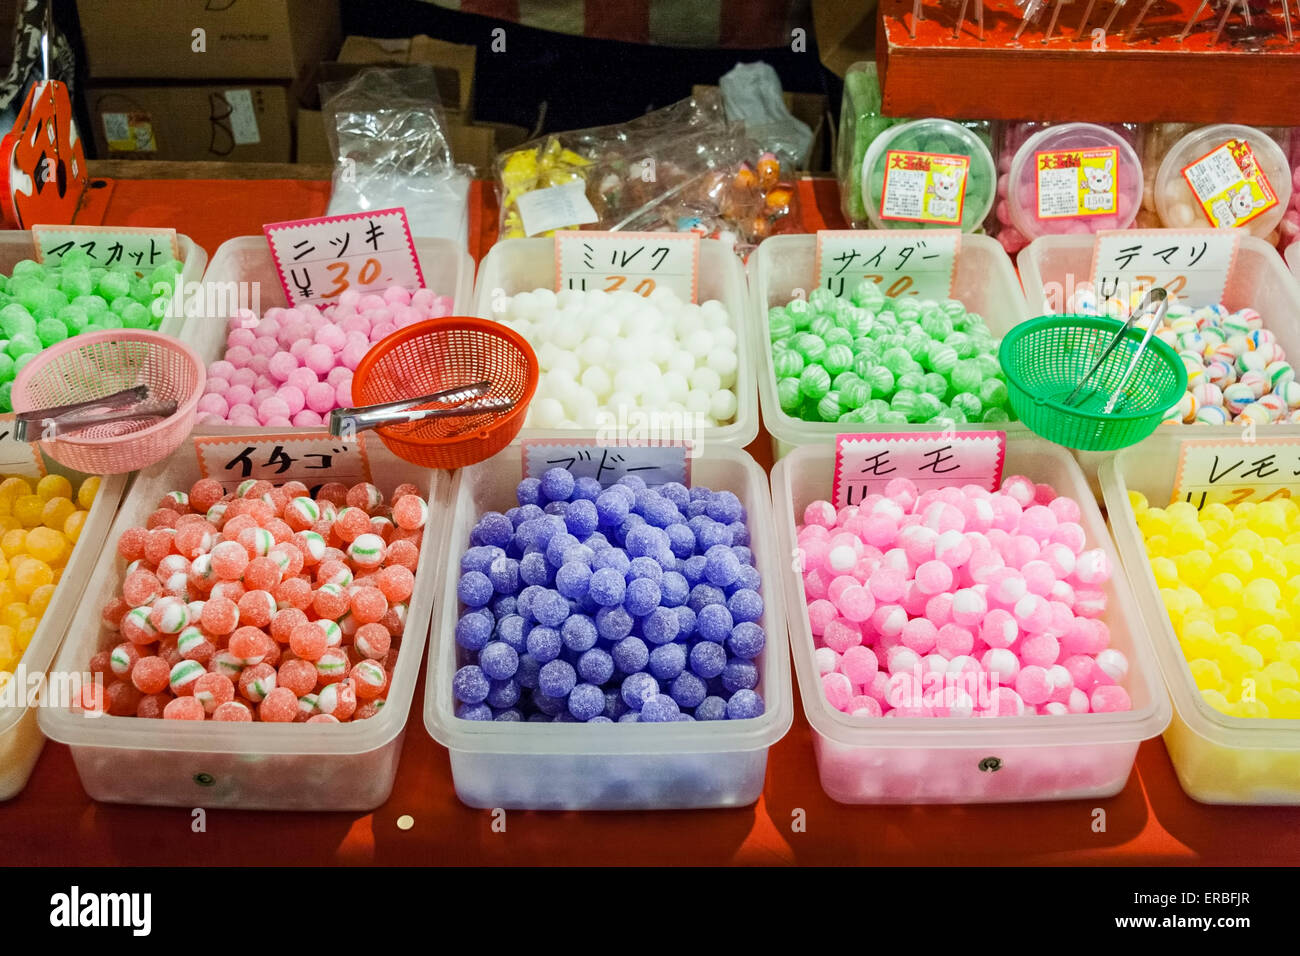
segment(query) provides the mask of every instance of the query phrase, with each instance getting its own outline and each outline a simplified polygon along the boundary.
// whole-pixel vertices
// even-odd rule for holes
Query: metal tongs
[[[468,417],[504,411],[514,407],[516,400],[508,396],[481,398],[492,388],[492,383],[485,380],[466,386],[414,398],[356,408],[341,408],[331,411],[329,427],[330,434],[335,437],[345,438],[379,426],[455,417]],[[433,403],[441,403],[438,408],[418,408]]]
[[[149,418],[163,418],[175,414],[179,404],[173,400],[151,400],[148,385],[139,385],[102,397],[81,402],[16,413],[13,437],[19,441],[32,441],[51,438],[92,426],[116,422]]]
[[[1080,391],[1097,372],[1110,354],[1124,338],[1139,318],[1149,313],[1153,316],[1137,349],[1102,410],[1102,414],[1110,414],[1114,409],[1137,367],[1146,348],[1156,329],[1161,323],[1168,305],[1168,293],[1163,287],[1153,287],[1111,340],[1091,368],[1061,403],[1069,407]]]

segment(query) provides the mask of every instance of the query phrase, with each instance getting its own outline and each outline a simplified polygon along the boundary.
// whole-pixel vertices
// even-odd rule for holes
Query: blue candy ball
[[[489,681],[480,667],[476,665],[465,665],[457,670],[453,678],[452,686],[454,695],[457,700],[467,704],[478,704],[485,700],[491,688]]]
[[[566,598],[578,600],[586,596],[592,573],[590,568],[584,563],[577,561],[564,563],[556,572],[555,585],[557,591]]]
[[[720,644],[707,641],[701,641],[690,650],[689,659],[691,670],[698,676],[707,680],[721,675],[727,662],[726,652]]]
[[[499,547],[483,545],[477,545],[468,549],[462,557],[460,567],[462,573],[473,571],[486,573],[497,558],[505,556],[505,552]]]
[[[472,651],[479,650],[485,646],[492,637],[493,627],[489,620],[490,612],[478,611],[465,612],[458,621],[455,630],[455,636],[457,644],[464,649]]]
[[[744,519],[744,508],[738,497],[732,491],[722,490],[714,493],[708,502],[706,513],[711,518],[724,524]]]
[[[656,646],[650,653],[648,668],[649,672],[660,681],[670,681],[674,679],[684,671],[686,664],[686,650],[681,644],[669,643]]]
[[[584,500],[594,501],[604,490],[599,481],[589,476],[583,476],[575,479],[574,491],[571,496],[571,501]]]
[[[710,604],[701,608],[697,615],[696,632],[707,641],[722,644],[731,635],[733,626],[733,619],[726,606],[719,604]]]
[[[626,587],[624,576],[620,573],[611,568],[601,568],[593,573],[589,586],[588,593],[595,602],[604,607],[611,607],[622,603]]]
[[[523,719],[522,714],[517,709],[509,708],[496,713],[494,717],[494,721],[505,722],[521,722]]]
[[[604,694],[600,687],[590,683],[584,683],[574,686],[568,697],[568,709],[570,714],[579,721],[589,721],[602,716],[605,705],[605,699]]]
[[[599,523],[598,514],[594,503],[590,499],[580,498],[570,504],[564,516],[567,527],[570,533],[580,538],[584,538],[596,531]]]
[[[601,608],[596,614],[594,619],[600,638],[610,642],[620,641],[632,632],[635,622],[633,618],[623,607]]]
[[[516,497],[519,505],[538,505],[541,499],[541,483],[539,479],[533,478],[524,478],[516,487]]]
[[[697,615],[688,605],[682,605],[671,610],[677,615],[679,628],[677,639],[684,640],[695,634],[697,626]]]
[[[660,689],[657,680],[650,674],[643,671],[629,674],[623,681],[621,687],[621,693],[624,701],[630,709],[639,711],[647,700],[659,694]]]
[[[716,604],[725,604],[725,595],[718,587],[702,582],[693,587],[688,600],[688,606],[698,614],[706,606]]]
[[[764,713],[764,703],[760,695],[753,690],[744,689],[736,691],[726,703],[726,718],[731,720],[756,718]]]
[[[682,708],[694,708],[700,705],[707,696],[707,686],[701,678],[689,671],[682,671],[672,682],[669,689],[670,694]]]
[[[640,721],[645,722],[671,722],[676,721],[680,713],[679,705],[671,696],[663,694],[657,694],[645,700],[640,710]]]
[[[538,676],[540,672],[541,663],[529,654],[523,654],[519,660],[519,666],[514,678],[522,688],[532,690],[538,687]]]
[[[497,639],[513,648],[518,652],[525,650],[525,620],[520,616],[515,614],[503,617],[498,620],[494,634]]]
[[[498,512],[486,512],[480,518],[471,533],[473,538],[481,544],[504,548],[513,540],[514,525],[506,515]]]
[[[642,556],[631,560],[626,572],[626,577],[629,582],[639,578],[645,578],[660,584],[664,573],[659,563],[654,558]]]
[[[605,527],[618,527],[630,513],[630,503],[623,494],[615,492],[611,489],[600,494],[595,501],[599,524]]]
[[[614,644],[611,650],[614,661],[618,668],[626,674],[634,674],[643,669],[649,662],[649,651],[645,643],[640,638],[628,636]]]
[[[551,627],[541,626],[534,626],[528,633],[526,639],[527,654],[540,663],[548,662],[558,657],[562,647],[562,639],[559,631]]]
[[[552,501],[567,501],[574,491],[575,485],[575,480],[573,475],[564,468],[549,468],[540,478],[540,488],[543,495]]]
[[[505,679],[501,680],[493,680],[486,701],[492,708],[499,709],[513,707],[520,699],[522,693],[521,686],[514,679]]]
[[[757,591],[746,589],[734,591],[727,600],[727,607],[736,622],[755,622],[763,616],[764,602]]]
[[[642,620],[642,632],[646,640],[657,645],[664,645],[677,639],[681,631],[681,623],[674,609],[660,607],[655,609]]]
[[[661,606],[671,608],[677,607],[685,604],[689,597],[690,587],[686,579],[679,571],[668,571],[663,573],[662,577],[659,582],[661,595],[660,600]]]
[[[546,546],[545,553],[547,563],[553,568],[558,568],[565,562],[566,554],[572,549],[580,546],[579,540],[573,535],[565,531],[553,536]]]
[[[607,569],[615,570],[621,577],[625,576],[630,566],[630,560],[625,552],[621,548],[611,547],[604,550],[597,552],[593,560],[593,570],[597,571]]]
[[[759,680],[758,668],[751,661],[733,658],[727,664],[721,676],[722,685],[730,693],[734,695],[738,690],[752,690],[758,686]]]
[[[727,718],[727,702],[718,696],[708,696],[695,708],[694,713],[696,720],[722,720]]]
[[[514,595],[519,589],[519,560],[503,556],[493,561],[487,573],[497,595]]]
[[[494,593],[493,585],[487,575],[480,571],[471,571],[462,575],[458,583],[458,598],[467,606],[476,608],[486,605],[491,599]]]
[[[566,619],[561,628],[561,635],[564,646],[571,651],[582,652],[594,647],[599,636],[597,627],[593,619],[584,614],[573,614]]]
[[[458,718],[467,720],[490,721],[494,719],[492,709],[485,703],[472,704],[463,704],[457,707],[455,713]]]
[[[731,584],[739,575],[741,566],[740,562],[730,547],[717,545],[708,549],[706,553],[705,578],[708,582],[716,587],[721,588]]]
[[[702,555],[694,555],[684,561],[680,570],[688,585],[693,587],[704,581],[704,572],[706,564],[706,558]]]
[[[597,648],[592,648],[581,655],[577,664],[577,671],[582,680],[591,684],[602,686],[612,678],[615,668],[613,657],[605,650]]]
[[[565,698],[574,687],[577,681],[576,669],[566,661],[556,659],[543,665],[539,674],[539,690],[551,698]]]
[[[765,634],[762,628],[756,624],[748,622],[741,622],[734,627],[731,635],[727,640],[727,648],[734,657],[742,659],[752,659],[758,657],[765,645]]]
[[[524,555],[519,562],[519,578],[526,585],[547,586],[550,582],[551,570],[547,563],[544,555],[539,552],[532,552]]]
[[[669,546],[674,556],[680,559],[688,559],[693,555],[696,543],[695,534],[687,524],[683,523],[670,524],[665,530],[669,538]]]
[[[647,578],[638,578],[628,583],[625,589],[624,606],[634,617],[643,617],[659,607],[660,601],[660,588],[654,581]]]
[[[668,482],[658,487],[658,492],[680,509],[687,507],[690,501],[690,491],[683,484],[676,482]]]
[[[540,624],[550,627],[559,626],[570,614],[570,607],[567,599],[556,590],[545,589],[534,598],[531,607],[531,613]]]
[[[493,641],[483,648],[479,655],[479,665],[486,676],[493,680],[502,681],[511,678],[518,671],[519,657],[516,649],[503,641]],[[511,706],[507,704],[494,706]]]

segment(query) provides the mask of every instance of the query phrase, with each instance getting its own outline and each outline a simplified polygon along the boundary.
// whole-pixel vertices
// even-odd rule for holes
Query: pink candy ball
[[[289,416],[289,407],[283,400],[272,395],[261,402],[257,409],[258,417],[265,424],[270,424],[270,419],[283,418],[287,423]]]
[[[823,635],[823,640],[826,646],[841,654],[845,653],[849,648],[860,645],[863,639],[861,629],[856,625],[838,617],[826,625]]]
[[[315,372],[309,369],[300,366],[290,372],[284,384],[290,385],[297,388],[305,393],[312,385],[318,382],[318,378]]]
[[[327,374],[335,365],[335,358],[333,350],[327,345],[313,344],[306,349],[302,357],[303,365],[311,369],[320,375]]]
[[[269,375],[275,382],[284,382],[288,381],[293,372],[299,368],[299,362],[292,354],[286,351],[278,351],[269,358],[267,370]]]
[[[351,381],[353,376],[351,371],[344,366],[339,365],[330,370],[325,379],[327,383],[336,387],[343,383]]]
[[[305,405],[305,395],[301,390],[295,387],[286,385],[277,390],[276,396],[287,405],[289,416],[294,416],[303,410]]]
[[[226,355],[226,360],[237,369],[246,368],[253,355],[251,351],[247,346],[236,346],[227,350]]]
[[[336,390],[336,399],[337,407],[350,407],[353,403],[351,378],[347,380],[339,383]]]
[[[1126,711],[1130,710],[1132,706],[1130,697],[1126,690],[1122,687],[1113,684],[1096,687],[1090,697],[1090,705],[1092,713],[1108,713]]]
[[[840,672],[847,676],[854,685],[861,687],[869,684],[878,672],[879,664],[877,656],[870,648],[860,645],[854,645],[845,650],[839,664]]]
[[[325,414],[335,408],[336,389],[325,383],[318,382],[310,385],[305,394],[306,404],[309,409],[319,414]]]
[[[314,427],[324,424],[324,420],[321,415],[309,409],[304,409],[296,414],[292,420],[293,427]]]
[[[229,407],[226,399],[219,394],[209,393],[202,396],[197,403],[197,409],[200,413],[211,414],[223,418],[228,413]]]

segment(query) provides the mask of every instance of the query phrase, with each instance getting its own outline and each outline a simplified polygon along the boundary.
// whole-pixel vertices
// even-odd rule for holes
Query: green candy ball
[[[129,296],[131,286],[130,277],[123,272],[107,271],[99,278],[96,288],[96,292],[110,302],[120,297]]]
[[[917,393],[918,409],[917,415],[920,421],[930,421],[940,416],[946,409],[941,399],[927,392]]]
[[[818,287],[809,294],[808,303],[812,310],[819,313],[829,312],[833,314],[834,304],[838,298],[828,288]]]
[[[105,313],[99,317],[99,324],[106,330],[123,328],[124,324],[121,316],[111,311]]]
[[[836,391],[830,390],[822,397],[818,403],[817,409],[819,418],[823,421],[832,422],[838,420],[842,412],[840,396]]]
[[[12,379],[15,373],[15,365],[14,361],[8,354],[0,353],[0,381],[8,381]]]
[[[852,367],[854,356],[852,349],[847,344],[837,344],[829,347],[822,359],[822,364],[827,372],[833,376],[845,372]]]
[[[948,381],[943,375],[936,372],[925,373],[923,377],[922,391],[933,395],[941,400],[945,398],[950,390],[950,386]]]
[[[855,424],[862,423],[864,420],[860,409],[852,409],[842,413],[836,421],[847,424]]]
[[[822,314],[818,314],[811,321],[808,328],[810,333],[824,339],[836,326],[833,318],[827,315]]]
[[[805,399],[818,401],[827,394],[830,389],[830,377],[826,369],[819,365],[808,365],[799,377],[799,389]]]
[[[774,372],[778,379],[786,379],[797,378],[805,367],[805,361],[800,353],[792,349],[774,353],[773,358]]]
[[[856,377],[851,381],[840,387],[840,399],[843,406],[854,408],[864,406],[872,397],[871,386],[866,382]]]
[[[32,352],[18,356],[14,361],[14,367],[15,377],[29,363],[36,358],[38,353]]]
[[[978,363],[972,360],[958,362],[949,377],[953,388],[960,392],[976,392],[986,377]]]
[[[6,381],[0,384],[0,412],[7,413],[13,411],[11,396],[13,385],[12,381]]]
[[[83,310],[89,315],[97,314],[108,310],[108,303],[104,298],[98,295],[91,294],[77,297],[70,304]]]
[[[67,327],[58,318],[47,318],[41,320],[37,325],[37,336],[42,346],[49,346],[65,340],[69,334]]]
[[[16,361],[23,355],[39,352],[42,346],[37,336],[24,333],[11,338],[6,348],[7,353]]]
[[[846,370],[832,377],[832,389],[841,390],[850,383],[860,381],[856,373],[851,370]]]
[[[851,299],[855,306],[876,310],[885,302],[886,298],[878,284],[870,280],[863,280],[852,290]]]
[[[871,368],[867,374],[859,373],[862,378],[870,384],[874,395],[883,396],[891,396],[896,388],[896,378],[890,370],[882,365],[876,365]]]
[[[122,316],[124,326],[128,328],[141,329],[149,328],[156,318],[151,314],[151,310],[139,302],[134,302],[123,309]]]
[[[983,411],[983,404],[978,396],[968,391],[962,391],[953,396],[950,402],[952,409],[962,413],[966,419],[978,421]]]
[[[914,363],[911,354],[903,347],[891,347],[882,354],[880,363],[893,374],[898,375],[911,370]]]
[[[914,392],[919,392],[924,389],[925,381],[924,374],[916,371],[907,371],[897,377],[896,385],[897,389]]]
[[[1000,407],[992,407],[985,409],[980,420],[985,423],[1003,423],[1011,420],[1007,411]]]
[[[964,360],[971,358],[977,354],[978,346],[967,333],[955,331],[944,339],[944,343],[955,351],[959,359]]]
[[[941,343],[933,343],[928,353],[927,360],[928,367],[934,372],[946,375],[951,373],[957,365],[959,358],[956,351],[948,345]]]
[[[922,406],[920,397],[916,392],[905,389],[901,389],[894,394],[890,404],[891,411],[903,415],[908,421],[920,421],[920,415]]]
[[[807,363],[819,362],[825,355],[828,347],[825,341],[820,337],[809,332],[797,334],[794,341],[794,349],[802,355]]]
[[[911,421],[906,414],[891,409],[880,414],[878,420],[880,424],[896,424],[900,425],[907,424]]]
[[[27,277],[40,277],[44,275],[45,267],[42,263],[31,259],[24,259],[15,263],[11,271],[12,278]]]
[[[784,378],[777,382],[777,396],[781,409],[788,414],[792,414],[798,410],[802,400],[798,378]]]
[[[841,346],[850,347],[854,340],[851,332],[845,329],[837,327],[833,327],[828,332],[824,339],[828,346]]]
[[[791,336],[794,331],[794,322],[783,307],[769,310],[769,338],[773,341]]]
[[[985,379],[978,388],[977,395],[986,407],[990,406],[1000,408],[1006,405],[1008,400],[1008,394],[1006,386],[1003,382],[995,379]]]

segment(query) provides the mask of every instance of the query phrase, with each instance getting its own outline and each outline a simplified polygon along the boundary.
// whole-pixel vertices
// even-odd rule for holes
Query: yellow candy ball
[[[1190,661],[1188,665],[1197,687],[1202,690],[1215,690],[1225,694],[1229,684],[1224,678],[1218,664],[1211,660],[1199,658]]]
[[[1213,708],[1225,714],[1230,713],[1232,705],[1224,695],[1216,690],[1202,690],[1201,693],[1203,699]]]
[[[30,614],[27,604],[22,602],[12,602],[0,609],[0,622],[9,627],[16,629]]]
[[[13,505],[13,514],[25,528],[31,528],[41,524],[45,501],[35,494],[30,494],[17,497]]]
[[[0,551],[7,557],[11,559],[26,552],[26,543],[27,531],[20,529],[13,529],[5,532],[0,538]]]
[[[102,479],[98,476],[90,476],[83,481],[77,492],[77,502],[80,507],[88,510],[92,506],[100,488]]]
[[[35,493],[44,500],[48,501],[57,497],[70,500],[74,492],[71,483],[66,477],[56,474],[48,474],[40,479],[37,483]]]
[[[1257,700],[1253,701],[1238,701],[1230,705],[1228,712],[1233,716],[1246,719],[1262,719],[1270,716],[1268,708],[1263,702]]]
[[[20,647],[24,650],[28,647],[39,625],[39,618],[35,617],[28,617],[21,622],[17,629],[17,640]]]
[[[78,541],[83,529],[89,514],[89,511],[79,510],[68,516],[61,529],[63,533],[70,542],[74,544]]]
[[[44,615],[56,591],[56,585],[52,583],[37,588],[33,591],[27,603],[33,616],[39,619]]]
[[[26,543],[27,553],[32,557],[48,564],[53,564],[59,560],[68,548],[67,540],[61,532],[43,526],[31,529],[26,535]]]
[[[54,582],[54,570],[45,562],[34,558],[25,562],[14,571],[13,580],[15,585],[21,594],[28,597],[38,587]]]
[[[77,506],[68,498],[52,498],[47,501],[42,513],[42,523],[45,527],[57,530],[61,529],[69,516],[77,512]]]
[[[0,499],[7,499],[11,502],[19,496],[32,494],[32,489],[30,484],[25,478],[15,476],[3,479],[0,483]]]

